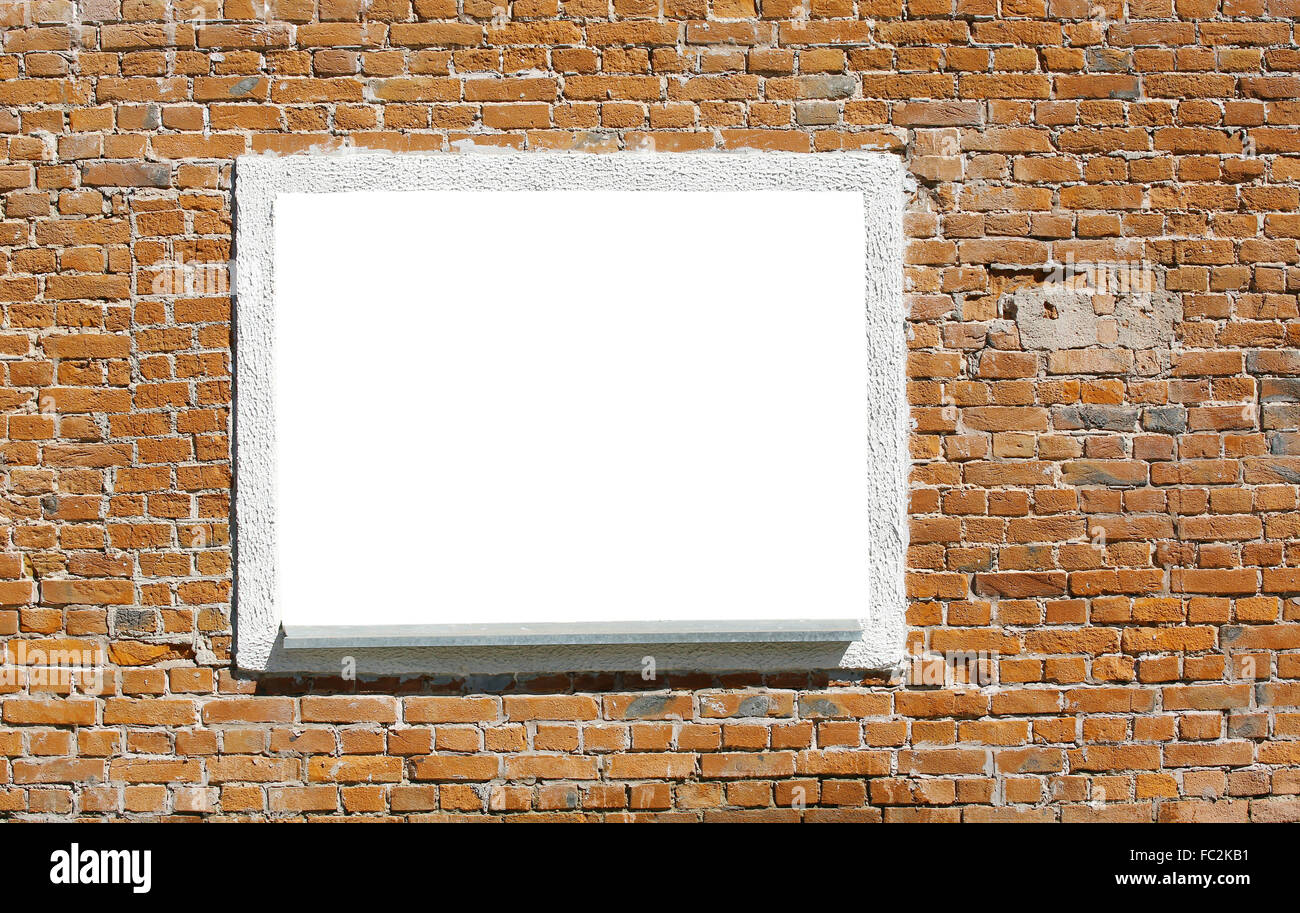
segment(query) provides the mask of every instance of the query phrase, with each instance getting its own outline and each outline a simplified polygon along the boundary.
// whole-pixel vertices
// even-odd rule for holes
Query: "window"
[[[526,650],[543,651],[557,668],[594,669],[650,652],[699,666],[820,665],[880,666],[897,660],[903,637],[906,453],[901,286],[901,171],[888,155],[470,155],[441,156],[317,156],[239,159],[236,168],[236,660],[247,669],[335,667],[337,651],[364,652],[384,670],[429,671],[493,654],[512,669]]]

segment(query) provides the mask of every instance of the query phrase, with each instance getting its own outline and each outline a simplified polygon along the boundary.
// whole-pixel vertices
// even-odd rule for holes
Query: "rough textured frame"
[[[235,161],[235,390],[234,621],[236,665],[249,671],[338,671],[340,649],[356,658],[358,672],[378,674],[517,670],[572,671],[636,667],[647,647],[636,644],[445,647],[351,644],[343,647],[285,650],[276,601],[275,520],[275,423],[273,394],[274,296],[274,204],[277,194],[292,192],[463,190],[754,190],[859,191],[866,197],[864,256],[868,323],[869,487],[870,597],[860,622],[862,636],[848,643],[655,643],[655,660],[664,668],[729,669],[888,668],[902,659],[906,629],[904,567],[907,532],[908,409],[906,400],[902,249],[903,165],[893,154],[857,153],[768,153],[739,155],[710,153],[581,155],[541,154],[242,156]]]

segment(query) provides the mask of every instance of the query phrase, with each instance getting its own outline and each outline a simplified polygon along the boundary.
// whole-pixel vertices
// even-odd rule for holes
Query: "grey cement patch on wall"
[[[906,595],[904,582],[908,457],[902,257],[903,168],[897,156],[865,152],[824,154],[779,153],[395,155],[374,154],[237,158],[235,168],[235,413],[234,602],[235,662],[243,670],[338,674],[344,655],[354,658],[358,675],[635,670],[651,655],[657,668],[702,670],[879,669],[895,667],[904,656]],[[847,642],[674,643],[663,635],[652,645],[574,643],[521,646],[484,641],[481,645],[363,647],[363,641],[326,649],[287,649],[276,602],[274,349],[274,204],[279,193],[431,190],[498,191],[576,190],[663,191],[856,191],[864,195],[868,379],[868,511],[870,599],[855,622],[859,637]]]
[[[1137,350],[1170,347],[1174,325],[1181,316],[1181,306],[1177,297],[1161,288],[1148,291],[1101,296],[1089,290],[1082,290],[1050,284],[1020,288],[1012,295],[1017,309],[1015,317],[1022,348],[1029,350],[1057,350],[1105,345]]]

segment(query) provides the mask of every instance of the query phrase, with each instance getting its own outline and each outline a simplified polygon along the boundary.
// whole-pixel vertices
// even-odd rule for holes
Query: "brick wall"
[[[520,0],[501,10],[486,0],[185,0],[0,0],[0,284],[1,458],[0,629],[12,663],[39,651],[103,650],[109,661],[105,695],[87,697],[10,670],[0,702],[0,809],[10,817],[135,816],[643,817],[884,820],[1300,819],[1300,323],[1297,319],[1300,135],[1296,0],[859,0],[567,0]],[[541,150],[886,149],[905,157],[916,180],[907,220],[913,441],[910,639],[928,658],[893,680],[842,680],[826,673],[673,675],[648,683],[635,674],[369,682],[253,680],[230,669],[230,303],[220,288],[168,294],[157,278],[177,261],[224,262],[230,254],[232,156],[358,147],[453,152],[469,143]],[[1053,277],[1044,264],[1128,264],[1150,282],[1145,297]]]

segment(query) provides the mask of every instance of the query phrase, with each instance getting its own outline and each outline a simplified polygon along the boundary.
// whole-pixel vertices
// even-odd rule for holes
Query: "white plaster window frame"
[[[354,660],[359,674],[449,674],[586,671],[642,668],[649,654],[657,667],[698,670],[889,669],[902,661],[905,645],[908,441],[902,265],[903,168],[897,156],[875,152],[821,153],[502,154],[488,152],[441,155],[367,154],[239,157],[235,162],[234,367],[234,622],[236,666],[251,672],[338,672],[344,655]],[[628,191],[856,191],[864,195],[864,257],[867,320],[869,461],[868,510],[870,597],[859,618],[836,621],[694,625],[672,622],[656,624],[485,626],[356,626],[283,631],[276,603],[274,349],[275,318],[274,203],[278,194],[433,190],[512,191],[575,189]]]

